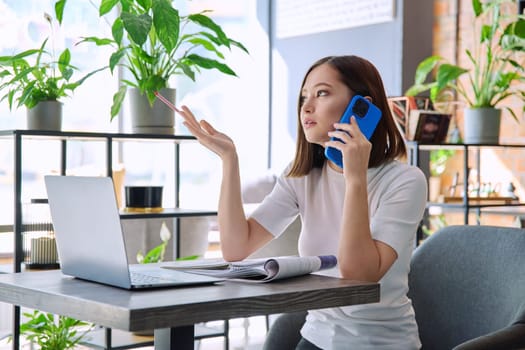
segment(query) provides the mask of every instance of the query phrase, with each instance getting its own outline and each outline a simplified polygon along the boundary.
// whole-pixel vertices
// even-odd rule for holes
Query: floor
[[[236,319],[230,320],[230,330],[229,334],[230,338],[230,350],[258,350],[262,348],[266,332],[266,321],[264,316],[258,316],[256,317]],[[195,346],[195,350],[224,350],[224,339],[220,337],[196,341]],[[0,340],[0,350],[12,350],[12,344],[6,339]],[[32,350],[38,348],[26,342],[22,345],[21,349]],[[85,346],[78,346],[77,349],[82,350],[93,349]],[[135,349],[149,350],[153,349],[153,347],[144,347]]]

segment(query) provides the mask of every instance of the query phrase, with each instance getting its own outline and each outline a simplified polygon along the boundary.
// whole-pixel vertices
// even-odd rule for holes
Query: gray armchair
[[[435,233],[415,250],[411,263],[411,271],[409,277],[409,295],[412,300],[416,315],[423,350],[439,349],[472,350],[525,349],[525,230],[521,229],[489,226],[448,226]]]

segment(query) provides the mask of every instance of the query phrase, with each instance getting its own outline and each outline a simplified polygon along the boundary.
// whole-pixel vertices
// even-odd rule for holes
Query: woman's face
[[[311,143],[315,143],[324,147],[324,142],[329,140],[328,132],[334,129],[333,124],[339,121],[353,94],[349,88],[339,79],[339,72],[334,68],[328,64],[322,64],[311,71],[306,78],[301,94],[301,99],[300,120],[302,124],[306,140]]]

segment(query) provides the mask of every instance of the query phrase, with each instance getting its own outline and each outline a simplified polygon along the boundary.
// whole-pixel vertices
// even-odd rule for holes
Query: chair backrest
[[[298,216],[285,230],[280,236],[272,240],[264,246],[250,255],[248,258],[262,258],[266,257],[279,256],[298,255],[298,241],[301,229],[301,221]]]
[[[435,233],[423,242],[414,252],[409,277],[409,296],[412,300],[424,350],[435,349],[451,349],[463,342],[497,330],[516,322],[525,322],[523,308],[525,301],[525,229],[488,226],[448,226]]]

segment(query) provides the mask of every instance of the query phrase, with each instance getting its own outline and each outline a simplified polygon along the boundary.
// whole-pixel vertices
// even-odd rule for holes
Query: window
[[[237,145],[241,166],[241,176],[253,176],[266,170],[268,157],[269,83],[268,78],[269,62],[267,30],[268,6],[259,0],[233,0],[226,2],[212,2],[201,0],[181,2],[181,14],[213,8],[211,15],[230,36],[243,43],[250,52],[249,56],[236,50],[227,54],[228,63],[237,73],[239,77],[227,77],[214,71],[203,71],[195,83],[183,78],[173,79],[172,84],[177,90],[177,105],[185,104],[191,107],[199,118],[206,118],[218,129],[230,135]],[[110,122],[109,111],[113,95],[118,85],[117,79],[106,70],[92,77],[76,90],[74,95],[64,101],[63,130],[99,131],[104,132],[129,131],[126,103],[123,120]],[[75,45],[81,36],[109,36],[110,28],[98,15],[96,7],[99,1],[70,1],[66,5],[62,28],[54,27],[56,49],[60,50],[67,46],[72,52],[72,62],[85,72],[106,65],[109,54],[102,49],[90,44]],[[0,56],[39,46],[49,32],[49,26],[44,17],[44,12],[53,14],[54,0],[0,0],[0,27],[6,34],[0,44]],[[194,143],[182,145],[181,168],[181,205],[188,207],[207,207],[216,208],[221,174],[220,162],[217,156],[198,144]],[[167,203],[173,203],[170,187],[174,184],[173,150],[160,144],[140,145],[129,143],[116,148],[115,160],[124,164],[127,184],[164,182]],[[58,171],[58,145],[52,142],[47,145],[29,143],[24,149],[24,164],[23,201],[27,202],[32,198],[45,196],[41,175]],[[101,144],[80,142],[68,146],[68,169],[77,173],[104,174],[104,151]],[[0,148],[0,194],[1,198],[0,227],[7,227],[13,223],[13,149],[2,141]],[[25,129],[25,107],[10,111],[4,100],[0,105],[0,129]],[[0,253],[12,250],[12,244],[4,240],[7,234],[0,233]],[[177,134],[188,134],[177,117]]]

